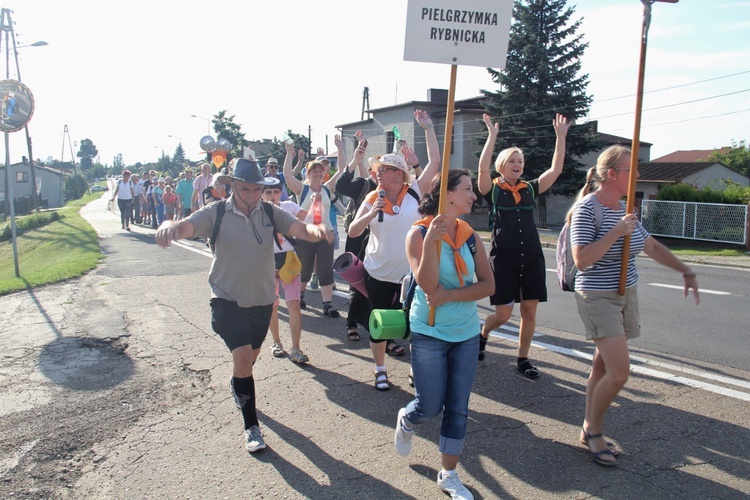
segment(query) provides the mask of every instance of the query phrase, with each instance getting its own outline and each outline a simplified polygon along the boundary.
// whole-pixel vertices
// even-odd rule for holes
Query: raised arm
[[[325,184],[331,192],[335,191],[336,182],[344,171],[346,167],[346,161],[345,144],[341,135],[337,134],[334,137],[334,142],[337,148],[337,171]]]
[[[556,136],[556,142],[551,167],[540,176],[539,185],[539,194],[543,193],[549,189],[558,178],[562,172],[565,157],[566,143],[566,137],[572,122],[560,114],[556,114],[553,124]]]
[[[297,152],[297,162],[294,168],[291,172],[293,174],[292,177],[296,178],[299,176],[304,165],[305,153],[303,149],[299,149]],[[284,177],[287,177],[286,172]]]
[[[287,185],[299,198],[304,185],[295,175],[291,166],[293,157],[295,153],[294,144],[291,145],[284,141],[286,153],[283,165],[283,171]],[[300,154],[298,158],[302,155]]]
[[[493,125],[489,114],[484,113],[483,119],[487,129],[488,135],[480,157],[478,168],[478,179],[477,186],[481,194],[484,195],[489,192],[492,186],[492,180],[490,172],[490,168],[494,151],[495,142],[500,130],[498,122]]]
[[[356,164],[360,177],[367,178],[369,177],[369,167],[365,166],[364,159],[367,146],[368,142],[361,130],[358,130],[355,134],[355,138],[357,138],[358,142],[357,148],[355,150],[354,161]],[[352,168],[350,164],[350,172],[352,172]]]
[[[416,120],[425,131],[428,157],[428,163],[424,168],[417,181],[421,192],[425,193],[429,191],[432,182],[435,176],[440,172],[441,164],[441,157],[437,138],[433,123],[428,113],[423,110],[416,110],[414,114]]]
[[[413,148],[409,147],[406,141],[400,141],[404,143],[401,148],[401,153],[404,159],[409,166],[413,168],[415,175],[417,178],[421,175],[422,171],[418,158],[414,152]]]

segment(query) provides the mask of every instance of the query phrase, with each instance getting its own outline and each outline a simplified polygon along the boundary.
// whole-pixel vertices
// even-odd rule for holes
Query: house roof
[[[617,144],[626,146],[630,147],[632,144],[632,139],[623,137],[601,132],[597,132],[598,136],[604,144],[613,145]],[[653,144],[643,141],[639,141],[639,147],[649,147]]]
[[[670,183],[679,182],[683,179],[708,168],[718,164],[723,166],[723,164],[716,162],[652,162],[639,163],[638,170],[639,175],[638,182],[655,182]]]
[[[59,169],[53,168],[43,165],[34,164],[34,168],[38,170],[42,170],[50,172],[60,176],[67,175],[68,172]],[[27,162],[18,162],[10,166],[13,168],[24,165],[28,167],[31,165]],[[0,170],[3,170],[5,168],[5,164],[0,164]]]
[[[658,158],[651,160],[654,162],[676,162],[680,163],[689,162],[695,162],[701,160],[707,160],[711,153],[718,152],[726,152],[732,148],[728,147],[722,147],[722,148],[710,150],[678,150]]]

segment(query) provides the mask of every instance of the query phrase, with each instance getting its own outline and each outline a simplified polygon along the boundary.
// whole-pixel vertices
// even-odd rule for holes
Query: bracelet
[[[420,168],[420,164],[418,163],[410,166],[414,169]]]
[[[424,130],[428,130],[426,129],[431,128],[434,126],[432,123],[428,125],[423,127]]]
[[[697,276],[695,272],[690,272],[692,273],[683,273],[683,278],[686,279],[692,278],[696,278],[696,276]]]

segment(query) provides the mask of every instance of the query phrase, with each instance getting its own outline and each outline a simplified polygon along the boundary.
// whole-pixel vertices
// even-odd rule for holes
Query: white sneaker
[[[438,473],[437,480],[437,484],[443,492],[447,493],[455,500],[473,500],[473,494],[462,484],[456,471],[447,472],[447,471],[442,470]]]
[[[282,344],[278,343],[273,343],[271,347],[271,350],[272,356],[277,358],[284,357],[285,354],[283,348]]]
[[[394,441],[397,452],[403,456],[408,456],[412,449],[413,444],[412,442],[414,434],[414,429],[408,430],[402,424],[402,420],[405,419],[406,412],[406,408],[401,408],[398,413],[397,421],[395,430]]]
[[[248,452],[252,453],[266,448],[266,445],[264,441],[263,436],[259,428],[259,426],[255,425],[250,428],[245,430],[245,436],[246,448]]]
[[[290,357],[291,361],[297,364],[304,364],[309,362],[308,356],[303,353],[300,349],[292,348],[290,353]]]

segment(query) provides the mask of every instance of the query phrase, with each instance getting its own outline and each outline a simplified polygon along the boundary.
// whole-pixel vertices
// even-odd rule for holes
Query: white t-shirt
[[[377,217],[369,223],[370,232],[363,262],[365,268],[372,277],[380,281],[394,283],[399,283],[404,275],[408,273],[410,268],[406,254],[405,243],[407,235],[414,223],[422,218],[418,211],[419,202],[408,192],[404,197],[398,214],[390,214],[384,213],[384,221],[379,223]],[[413,182],[410,187],[421,199],[421,193],[417,182]],[[373,206],[364,201],[365,209],[368,210]]]
[[[118,182],[118,196],[117,194],[118,199],[129,200],[133,198],[132,191],[133,187],[133,183],[130,179],[125,183],[121,178]]]
[[[288,201],[280,201],[280,208],[286,212],[296,217],[301,209],[296,203],[286,200]],[[281,249],[274,243],[274,247],[275,253],[285,253],[290,250],[294,250],[294,246],[281,234],[279,234],[279,240],[281,244]]]

